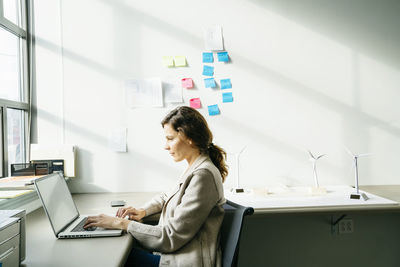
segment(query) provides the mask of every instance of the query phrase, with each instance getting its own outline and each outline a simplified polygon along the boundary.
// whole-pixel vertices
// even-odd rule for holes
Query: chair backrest
[[[237,265],[237,259],[239,244],[240,236],[243,223],[244,216],[248,215],[252,215],[254,213],[254,209],[250,207],[245,207],[237,204],[228,200],[223,207],[225,211],[224,217],[220,232],[221,234],[222,263],[222,267],[229,267]]]

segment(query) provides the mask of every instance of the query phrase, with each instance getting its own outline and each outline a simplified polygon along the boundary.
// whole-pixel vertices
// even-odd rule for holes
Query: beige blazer
[[[158,225],[152,226],[133,221],[128,225],[128,231],[145,248],[162,253],[161,254],[160,266],[221,266],[221,251],[219,245],[219,231],[224,215],[223,205],[225,201],[223,192],[222,179],[219,171],[208,156],[200,155],[186,172],[182,176],[177,187],[168,194],[164,193],[154,198],[143,207],[146,211],[146,217],[161,212],[160,219]]]

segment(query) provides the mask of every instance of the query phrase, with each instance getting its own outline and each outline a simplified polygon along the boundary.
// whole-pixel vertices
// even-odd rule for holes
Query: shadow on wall
[[[373,126],[378,127],[396,136],[400,136],[400,129],[388,123],[361,111],[357,108],[347,105],[309,87],[283,74],[236,54],[235,59],[241,63],[237,66],[244,71],[253,73],[266,80],[275,82],[291,92],[299,95],[334,111],[340,114],[344,118],[352,117],[351,121],[361,121],[366,126]],[[203,49],[202,44],[204,41],[192,34],[167,23],[167,22],[136,10],[129,6],[118,1],[114,1],[111,6],[122,14],[128,15],[136,21],[166,32],[170,35],[175,37],[190,45],[199,47],[199,51]],[[79,63],[87,66],[105,75],[117,78],[122,76],[120,70],[103,65],[67,49],[63,48],[63,56]],[[332,2],[332,6],[337,6],[338,11],[346,9],[346,3],[360,2],[358,1],[318,1],[305,1],[316,10],[320,5],[314,4],[322,2],[328,3]],[[53,52],[58,52],[61,48],[53,43],[40,38],[36,40],[38,45],[48,49]],[[271,3],[271,7],[276,7],[281,1],[261,1],[253,0],[266,8],[269,7],[267,3]],[[298,6],[287,9],[292,11],[297,9],[304,1],[282,1],[284,3],[296,4]],[[396,47],[400,47],[400,35],[396,35],[389,41],[396,40],[390,45]],[[399,58],[395,61],[400,66],[400,53],[394,53],[387,56],[392,59]],[[322,24],[317,19],[325,18],[321,15],[316,17],[313,26]],[[360,16],[357,26],[361,27],[366,16]],[[364,30],[366,37],[375,33],[371,31]],[[375,50],[386,52],[382,47],[374,46]],[[378,24],[381,29],[389,22]],[[377,32],[375,38],[382,38]],[[340,29],[335,29],[334,33],[338,33]],[[358,35],[353,31],[353,38]],[[106,3],[111,4],[108,1],[100,0]],[[298,9],[301,11],[306,8],[303,7]],[[340,26],[345,27],[342,21]],[[362,43],[362,38],[357,41]],[[324,33],[330,37],[330,33]],[[372,42],[368,43],[372,48]],[[350,28],[359,29],[355,26]],[[328,19],[334,15],[327,16]],[[375,5],[379,6],[378,1]],[[345,14],[350,13],[348,10]],[[367,12],[370,9],[366,8]],[[370,28],[377,28],[377,26]]]
[[[252,136],[251,140],[246,138],[243,140],[238,139],[237,143],[246,144],[246,150],[254,149],[254,151],[269,151],[269,153],[279,153],[284,156],[285,160],[289,159],[295,162],[302,162],[302,165],[309,165],[309,156],[306,148],[303,149],[292,145],[264,132],[260,131],[255,128],[250,128],[250,126],[244,127],[244,125],[229,117],[224,117],[224,119],[220,122],[223,127],[227,129],[235,129],[235,136],[246,136],[250,131]],[[332,176],[341,176],[343,170],[339,168],[340,166],[334,164],[330,161],[326,161],[324,165]],[[279,176],[284,177],[287,179],[296,180],[292,173],[296,166],[287,166],[287,169],[283,169]],[[268,171],[268,165],[276,163],[274,162],[265,162],[264,168]],[[248,166],[256,169],[260,166]],[[248,164],[252,165],[255,164],[251,162]],[[235,167],[231,165],[231,169]]]
[[[398,50],[400,43],[400,36],[395,26],[400,24],[398,12],[393,10],[399,10],[400,4],[396,1],[381,3],[369,0],[365,6],[363,1],[331,1],[327,0],[303,1],[264,1],[252,0],[256,3],[273,11],[287,11],[287,15],[291,21],[299,17],[309,19],[305,22],[301,21],[303,26],[307,26],[314,30],[325,25],[325,30],[321,32],[335,41],[341,41],[352,50],[365,53],[377,59],[390,61],[394,66],[400,67],[400,54]],[[344,118],[344,132],[349,133],[353,132],[354,128],[360,128],[365,137],[365,128],[378,127],[393,135],[400,136],[400,129],[390,124],[362,111],[356,106],[350,106],[311,88],[294,79],[272,69],[266,67],[254,61],[235,53],[234,58],[238,62],[237,67],[244,72],[250,72],[268,81],[272,81],[281,85],[285,89],[324,107],[333,110]],[[99,0],[111,6],[119,16],[125,16],[133,20],[133,25],[139,23],[163,32],[180,40],[184,43],[203,50],[203,40],[195,35],[174,26],[165,21],[135,9],[121,1],[115,1],[111,2]],[[379,19],[371,19],[377,10],[382,13]],[[358,66],[357,57],[353,55],[351,59],[355,68]],[[356,127],[352,127],[353,122],[358,122]],[[359,137],[360,132],[356,131],[355,136]],[[358,92],[354,92],[355,96],[359,98]],[[349,139],[344,134],[343,139]],[[389,46],[388,50],[382,48]],[[388,10],[388,16],[384,15]],[[389,24],[394,28],[388,28]],[[360,102],[356,98],[355,103]],[[356,68],[355,74],[359,72]],[[357,87],[352,89],[357,91]]]
[[[384,5],[376,1],[330,1],[326,0],[304,1],[298,1],[272,0],[268,1],[252,0],[255,4],[277,13],[325,35],[346,45],[349,49],[359,51],[399,69],[400,55],[397,51],[400,44],[400,37],[395,29],[388,27],[398,25],[399,4],[395,1],[387,1]],[[272,81],[280,85],[284,89],[324,107],[332,110],[343,118],[343,140],[354,139],[360,139],[368,151],[369,137],[365,129],[372,127],[378,127],[386,132],[399,137],[400,133],[399,129],[388,123],[362,111],[358,107],[345,104],[309,87],[285,74],[269,68],[232,51],[238,68],[245,72],[249,72],[267,81]],[[115,17],[124,16],[133,21],[133,25],[142,24],[172,36],[186,44],[198,48],[201,52],[203,41],[195,35],[176,27],[161,19],[139,11],[120,1],[107,1],[101,0],[115,10]],[[118,78],[125,74],[119,65],[112,67],[102,65],[84,56],[62,48],[64,57],[85,65],[105,75]],[[265,143],[299,159],[303,151],[264,133],[256,132],[258,130],[247,128],[247,134],[256,136]],[[108,144],[106,139],[69,122],[65,122],[66,127],[70,130],[85,135],[100,144]],[[43,39],[38,39],[37,44],[57,53],[61,48]],[[231,119],[227,124],[228,129],[244,128],[241,124]],[[118,43],[125,47],[130,44],[118,39],[122,36],[115,36]],[[138,52],[133,56],[140,62],[145,56]],[[116,46],[114,53],[118,55],[124,50]],[[45,114],[40,111],[40,115],[50,119],[51,114]],[[357,57],[348,60],[357,61]],[[355,61],[354,66],[359,65]],[[165,165],[163,169],[169,169]],[[359,102],[355,98],[355,103]]]
[[[336,1],[326,0],[305,0],[301,1],[285,0],[250,0],[258,6],[280,15],[303,26],[320,33],[343,44],[352,49],[376,59],[400,70],[400,55],[399,51],[400,43],[400,36],[398,28],[400,24],[400,2],[396,0],[377,1],[373,0],[340,0]]]
[[[132,163],[128,167],[129,171],[122,173],[119,171],[127,169],[126,162],[122,161],[118,161],[117,166],[112,166],[117,170],[121,170],[115,172],[115,177],[110,177],[116,179],[117,184],[119,184],[117,177],[122,177],[131,176],[132,178],[141,179],[148,178],[146,175],[145,170],[151,170],[156,172],[161,177],[170,177],[171,179],[175,179],[176,170],[157,158],[148,156],[148,155],[132,149],[129,153],[123,154],[129,156],[128,161]],[[99,191],[104,192],[110,191],[110,189],[103,188],[93,183],[97,180],[93,177],[94,167],[93,152],[86,149],[85,145],[73,144],[78,146],[76,168],[76,176],[77,180],[73,179],[72,185],[77,182],[91,185],[89,185],[91,193]],[[83,128],[69,121],[65,121],[65,127],[71,131],[90,140],[104,149],[108,149],[108,138],[98,134],[86,128]],[[40,118],[49,122],[59,125],[61,118],[41,109],[37,108],[37,113]],[[140,165],[139,169],[134,167]],[[127,189],[128,192],[133,190]]]

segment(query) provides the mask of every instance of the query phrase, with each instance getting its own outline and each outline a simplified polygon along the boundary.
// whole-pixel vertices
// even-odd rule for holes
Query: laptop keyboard
[[[96,230],[96,227],[83,228],[83,226],[84,226],[87,219],[86,217],[82,219],[81,222],[72,229],[71,232],[79,232],[88,231],[92,231]]]

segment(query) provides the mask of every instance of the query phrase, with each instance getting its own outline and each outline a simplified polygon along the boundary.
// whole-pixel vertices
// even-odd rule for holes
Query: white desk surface
[[[61,240],[56,239],[46,216],[42,208],[41,208],[27,215],[26,224],[26,258],[22,265],[29,267],[57,266],[64,267],[83,266],[87,267],[94,266],[123,266],[124,263],[133,245],[133,238],[128,234],[118,237],[93,238]],[[140,206],[153,197],[157,193],[98,193],[94,194],[74,194],[74,199],[81,214],[97,214],[101,213],[112,214],[116,212],[117,208],[110,207],[110,200],[125,200],[128,205]],[[321,212],[332,212],[370,210],[379,210],[400,211],[399,203],[390,205],[379,205],[319,207],[292,207],[269,209],[256,209],[255,213],[265,213],[269,214],[284,213]],[[400,203],[400,185],[390,186],[365,186],[361,187],[362,190]]]
[[[360,188],[371,198],[367,201],[361,200],[353,200],[348,197],[356,190],[349,187],[327,187],[327,194],[323,195],[312,195],[304,189],[300,188],[293,188],[288,191],[277,192],[268,195],[264,192],[256,192],[234,193],[226,192],[225,197],[230,200],[244,206],[254,207],[256,214],[292,213],[315,212],[333,212],[352,211],[381,210],[392,209],[400,211],[400,206],[398,202],[400,201],[400,186],[364,186]]]
[[[26,259],[22,262],[22,266],[32,267],[55,266],[61,267],[66,266],[70,267],[77,266],[81,267],[100,266],[123,266],[126,259],[133,245],[133,239],[130,234],[125,233],[119,237],[88,238],[78,239],[56,239],[49,222],[43,209],[41,208],[27,215],[26,222]],[[114,214],[118,208],[114,208],[110,207],[110,200],[125,200],[129,205],[140,206],[153,197],[154,193],[97,193],[95,194],[74,194],[73,196],[77,206],[81,214],[91,214],[95,215],[101,213],[110,214]]]

